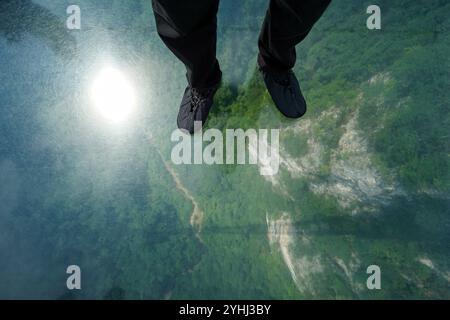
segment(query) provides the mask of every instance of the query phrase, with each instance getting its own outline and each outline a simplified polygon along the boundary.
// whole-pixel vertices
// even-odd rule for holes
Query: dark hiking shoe
[[[264,68],[260,68],[260,72],[262,73],[265,84],[273,101],[280,112],[285,116],[289,118],[300,118],[305,114],[307,109],[306,102],[301,91],[298,80],[292,70],[284,72],[276,72],[270,71]]]
[[[213,87],[205,89],[198,89],[188,86],[185,91],[181,104],[177,120],[178,129],[187,130],[191,134],[200,129],[203,124],[205,123],[213,103],[214,96],[219,87],[219,83]],[[200,126],[194,128],[194,122],[201,122]]]

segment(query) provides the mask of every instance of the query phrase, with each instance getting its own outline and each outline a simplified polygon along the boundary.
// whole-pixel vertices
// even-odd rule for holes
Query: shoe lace
[[[199,90],[201,89],[192,88],[191,90],[192,94],[191,101],[191,112],[195,112],[198,108],[208,97],[211,93],[213,89],[205,89]]]
[[[286,74],[278,75],[277,74],[274,78],[275,81],[280,84],[284,86],[289,86],[290,84],[289,73]]]
[[[288,71],[288,72],[276,74],[274,74],[274,81],[285,87],[289,91],[291,95],[294,95],[296,93],[292,84],[291,77],[292,71]]]

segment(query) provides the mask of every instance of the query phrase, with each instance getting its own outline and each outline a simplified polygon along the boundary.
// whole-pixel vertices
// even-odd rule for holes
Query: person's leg
[[[259,40],[259,46],[260,52],[258,56],[258,63],[266,86],[271,97],[279,111],[288,118],[300,118],[307,112],[307,105],[300,88],[299,82],[292,70],[296,61],[296,55],[295,46],[303,40],[323,13],[332,0],[271,0]]]
[[[295,46],[301,42],[308,34],[314,25],[321,16],[332,0],[271,0],[259,39],[259,45],[260,53],[258,59],[260,67],[270,69],[276,71],[288,71],[294,67],[296,60],[296,55]]]
[[[218,62],[216,58],[216,29],[217,15],[219,0],[197,0],[193,1],[177,0],[152,0],[153,7],[156,21],[158,34],[169,49],[185,64],[187,71],[187,78],[190,86],[198,89],[211,87],[217,84],[221,78],[221,74]]]
[[[213,99],[221,79],[221,71],[216,57],[217,23],[217,15],[219,0],[197,0],[193,1],[179,0],[152,0],[156,21],[158,33],[166,45],[186,66],[188,84],[182,99],[177,119],[177,124],[180,129],[193,133],[205,123],[213,103]]]

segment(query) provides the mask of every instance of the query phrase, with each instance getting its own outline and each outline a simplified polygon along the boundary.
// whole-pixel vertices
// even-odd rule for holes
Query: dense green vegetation
[[[83,29],[73,33],[57,31],[64,25],[65,4],[41,0],[35,4],[10,1],[12,15],[0,23],[0,57],[9,63],[0,65],[0,96],[3,114],[0,123],[0,176],[5,182],[0,195],[0,262],[0,293],[0,297],[80,299],[249,298],[265,299],[352,298],[449,298],[450,151],[449,136],[450,6],[447,1],[380,0],[383,30],[371,31],[365,28],[367,1],[335,1],[299,49],[296,70],[309,105],[309,112],[300,122],[285,119],[276,111],[255,68],[257,34],[266,9],[266,0],[221,0],[218,54],[226,78],[216,97],[208,128],[281,128],[282,156],[295,160],[318,156],[317,166],[309,162],[305,173],[290,172],[283,164],[274,184],[260,176],[256,166],[175,166],[169,161],[178,102],[185,85],[182,67],[157,38],[149,1],[78,1],[83,11]],[[110,56],[133,76],[141,97],[139,114],[129,127],[119,129],[102,125],[89,114],[85,85],[100,56]],[[296,286],[278,242],[269,242],[268,222],[282,218],[284,212],[291,220],[289,253],[300,281]],[[335,162],[342,160],[352,175],[361,161],[369,163],[362,173],[368,176],[374,169],[380,176],[383,198],[368,191],[339,172]],[[361,160],[339,145],[351,119],[356,119],[355,133],[367,146]],[[83,271],[83,289],[75,293],[65,290],[67,265],[79,264]],[[366,290],[367,265],[378,264],[382,270],[382,291]],[[178,184],[174,172],[204,214],[200,235],[189,223],[195,205]],[[329,186],[338,181],[345,185],[344,196]],[[342,197],[359,199],[343,205]]]

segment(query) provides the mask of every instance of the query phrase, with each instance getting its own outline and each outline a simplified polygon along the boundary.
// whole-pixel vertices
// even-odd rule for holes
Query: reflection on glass
[[[232,0],[220,1],[217,52],[225,79],[212,108],[208,129],[264,128],[280,130],[280,173],[273,179],[266,179],[252,166],[175,165],[171,160],[172,142],[181,96],[186,85],[184,66],[168,51],[156,32],[149,0],[78,0],[82,13],[82,30],[67,30],[66,1],[42,0],[0,0],[0,299],[238,299],[406,299],[450,299],[450,184],[449,103],[450,37],[447,1],[381,0],[383,30],[366,29],[366,4],[358,0],[335,1],[304,43],[298,47],[298,62],[295,69],[309,104],[309,111],[301,121],[288,121],[277,114],[256,68],[257,40],[268,0]],[[67,266],[80,266],[82,290],[67,290]],[[381,290],[368,290],[366,283],[370,264],[381,267]]]
[[[135,107],[135,103],[136,99],[134,90],[130,82],[122,72],[113,67],[107,67],[102,69],[92,84],[91,93],[93,104],[101,116],[110,121],[116,123],[124,121],[131,113]]]

